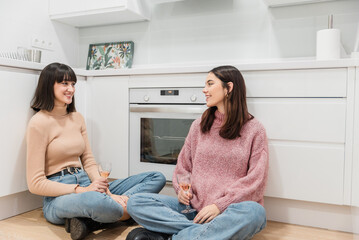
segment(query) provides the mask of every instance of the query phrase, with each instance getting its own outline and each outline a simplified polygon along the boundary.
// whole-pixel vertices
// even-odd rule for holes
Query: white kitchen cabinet
[[[128,77],[124,76],[119,76],[115,77],[89,77],[87,80],[88,88],[87,125],[91,141],[91,145],[96,161],[109,160],[112,162],[112,170],[110,178],[124,178],[128,176],[128,144],[129,134],[128,130],[129,122],[128,120],[129,116]]]
[[[0,189],[0,197],[22,192],[27,190],[26,173],[26,140],[25,135],[28,121],[35,112],[30,108],[30,103],[34,94],[37,83],[38,75],[37,71],[20,70],[16,71],[10,68],[0,67],[0,85],[3,86],[3,92],[0,96],[0,101],[2,104],[0,118],[0,142],[1,146],[0,151],[0,163],[2,167],[2,174],[0,174],[0,182],[3,183]]]
[[[336,69],[309,69],[293,70],[253,71],[243,72],[247,87],[248,105],[249,111],[265,126],[269,142],[269,155],[270,159],[268,183],[265,196],[334,204],[343,204],[345,156],[347,95],[347,71],[344,67]]]
[[[77,27],[86,27],[104,25],[132,22],[145,21],[150,19],[150,14],[147,6],[139,0],[108,0],[104,1],[90,0],[78,0],[74,1],[70,0],[64,0],[60,1],[56,0],[49,0],[49,15],[51,20],[60,22]]]
[[[268,97],[280,98],[288,97],[286,98],[301,97],[299,98],[308,97],[316,98],[323,97],[346,97],[347,79],[347,68],[333,68],[331,69],[309,69],[277,70],[253,71],[246,71],[242,72],[244,78],[246,83],[247,91],[247,97],[261,97],[259,98]]]
[[[262,122],[266,129],[269,142],[269,153],[270,159],[269,178],[266,196],[335,204],[343,204],[344,166],[345,168],[345,129],[346,101],[340,98],[326,99],[303,98],[305,99],[293,98],[252,98],[248,100],[248,106],[251,113]]]
[[[206,78],[209,73],[192,73],[188,74],[160,74],[142,75],[138,75],[130,76],[130,80],[129,85],[130,88],[141,88],[164,87],[204,87]]]
[[[265,196],[272,197],[307,201],[343,205],[343,200],[344,163],[344,147],[340,145],[336,146],[321,144],[310,143],[277,141],[271,140],[269,143],[270,164],[269,169],[269,179],[266,191]]]
[[[353,156],[352,175],[352,184],[351,188],[352,190],[352,194],[351,198],[353,207],[354,206],[359,207],[359,69],[357,66],[356,70],[355,93],[355,99],[354,120],[354,131],[353,152]]]
[[[251,98],[247,100],[250,112],[264,124],[269,138],[274,140],[291,141],[314,142],[340,144],[344,144],[345,140],[345,125],[346,103],[344,99],[338,98],[328,99],[302,98]]]
[[[337,0],[264,0],[269,7],[280,7],[287,6],[298,5],[314,3],[319,3],[324,2],[335,1]]]

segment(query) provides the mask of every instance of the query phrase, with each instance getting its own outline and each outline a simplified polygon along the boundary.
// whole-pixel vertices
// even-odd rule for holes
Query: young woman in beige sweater
[[[45,218],[53,224],[64,224],[67,231],[71,233],[72,239],[82,239],[92,230],[101,227],[101,223],[111,223],[129,218],[126,207],[127,201],[133,194],[141,192],[158,193],[165,184],[165,178],[160,172],[149,172],[140,174],[108,183],[107,179],[101,177],[98,171],[98,167],[91,150],[87,135],[85,121],[82,115],[76,111],[74,98],[75,86],[77,79],[73,70],[67,64],[53,63],[45,67],[40,75],[38,84],[31,107],[37,112],[30,120],[27,131],[27,181],[30,192],[43,196],[43,210]]]

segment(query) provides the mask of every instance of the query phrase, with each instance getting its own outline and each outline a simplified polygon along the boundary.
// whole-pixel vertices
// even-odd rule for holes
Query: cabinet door
[[[269,155],[270,159],[268,184],[265,196],[335,204],[343,204],[345,155],[347,94],[347,69],[343,68],[336,69],[313,69],[291,70],[248,71],[243,73],[247,86],[248,106],[251,113],[262,122],[267,131],[269,142]]]
[[[334,68],[332,69],[311,69],[289,70],[276,70],[254,71],[244,71],[243,74],[247,87],[247,97],[280,97],[282,98],[287,97],[289,98],[298,97],[302,98],[307,97],[316,97],[314,98],[323,97],[327,98],[330,97],[347,97],[346,87],[347,88],[347,68]]]
[[[3,185],[0,189],[0,197],[20,192],[27,190],[26,173],[26,142],[25,135],[28,121],[35,112],[30,107],[30,103],[35,91],[38,77],[37,72],[33,71],[13,72],[15,71],[0,68],[0,84],[3,88],[2,94],[0,94],[1,109],[0,120],[0,142],[1,146],[0,151],[0,164],[2,167],[2,172],[0,175],[0,181]]]
[[[112,170],[110,178],[123,178],[128,176],[128,119],[129,115],[128,88],[128,77],[95,77],[88,79],[88,95],[87,118],[87,127],[92,148],[96,161],[107,160],[111,160],[112,164]]]
[[[64,23],[76,27],[86,27],[124,23],[150,20],[150,12],[148,7],[139,0],[108,0],[104,1],[92,0],[78,0],[74,1],[70,0],[64,0],[60,1],[56,0],[49,0],[49,13],[50,19]]]
[[[352,205],[358,207],[359,207],[359,69],[357,66],[356,70],[355,95],[355,100],[354,121],[354,134],[353,151],[353,155],[352,176]]]
[[[268,184],[265,196],[285,198],[336,204],[343,204],[343,198],[345,121],[346,100],[341,98],[334,99],[328,98],[324,99],[276,98],[250,98],[248,101],[249,110],[255,117],[261,121],[266,129],[269,142],[269,155],[270,159]]]
[[[288,141],[322,142],[325,143],[345,143],[345,126],[346,100],[339,98],[320,98],[316,99],[312,98],[301,99],[297,98],[252,98],[248,100],[248,106],[251,113],[261,121],[265,126],[270,139]]]

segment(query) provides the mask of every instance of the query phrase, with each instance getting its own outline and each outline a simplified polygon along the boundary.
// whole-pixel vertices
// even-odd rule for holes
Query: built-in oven
[[[130,135],[129,168],[131,175],[147,171],[159,171],[163,173],[168,181],[172,181],[172,173],[177,162],[177,158],[180,152],[191,125],[194,120],[200,117],[206,109],[205,98],[201,88],[145,88],[141,89],[130,89]]]

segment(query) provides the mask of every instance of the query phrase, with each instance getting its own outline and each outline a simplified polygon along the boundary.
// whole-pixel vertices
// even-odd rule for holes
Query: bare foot
[[[132,217],[128,214],[127,209],[128,208],[124,208],[124,212],[121,218],[120,217],[120,221],[124,221],[129,219]]]
[[[123,214],[121,218],[120,217],[120,221],[124,221],[129,219],[132,217],[128,214],[127,209],[127,205],[128,197],[126,196],[120,195],[116,195],[112,194],[111,197],[118,203],[123,207]]]

